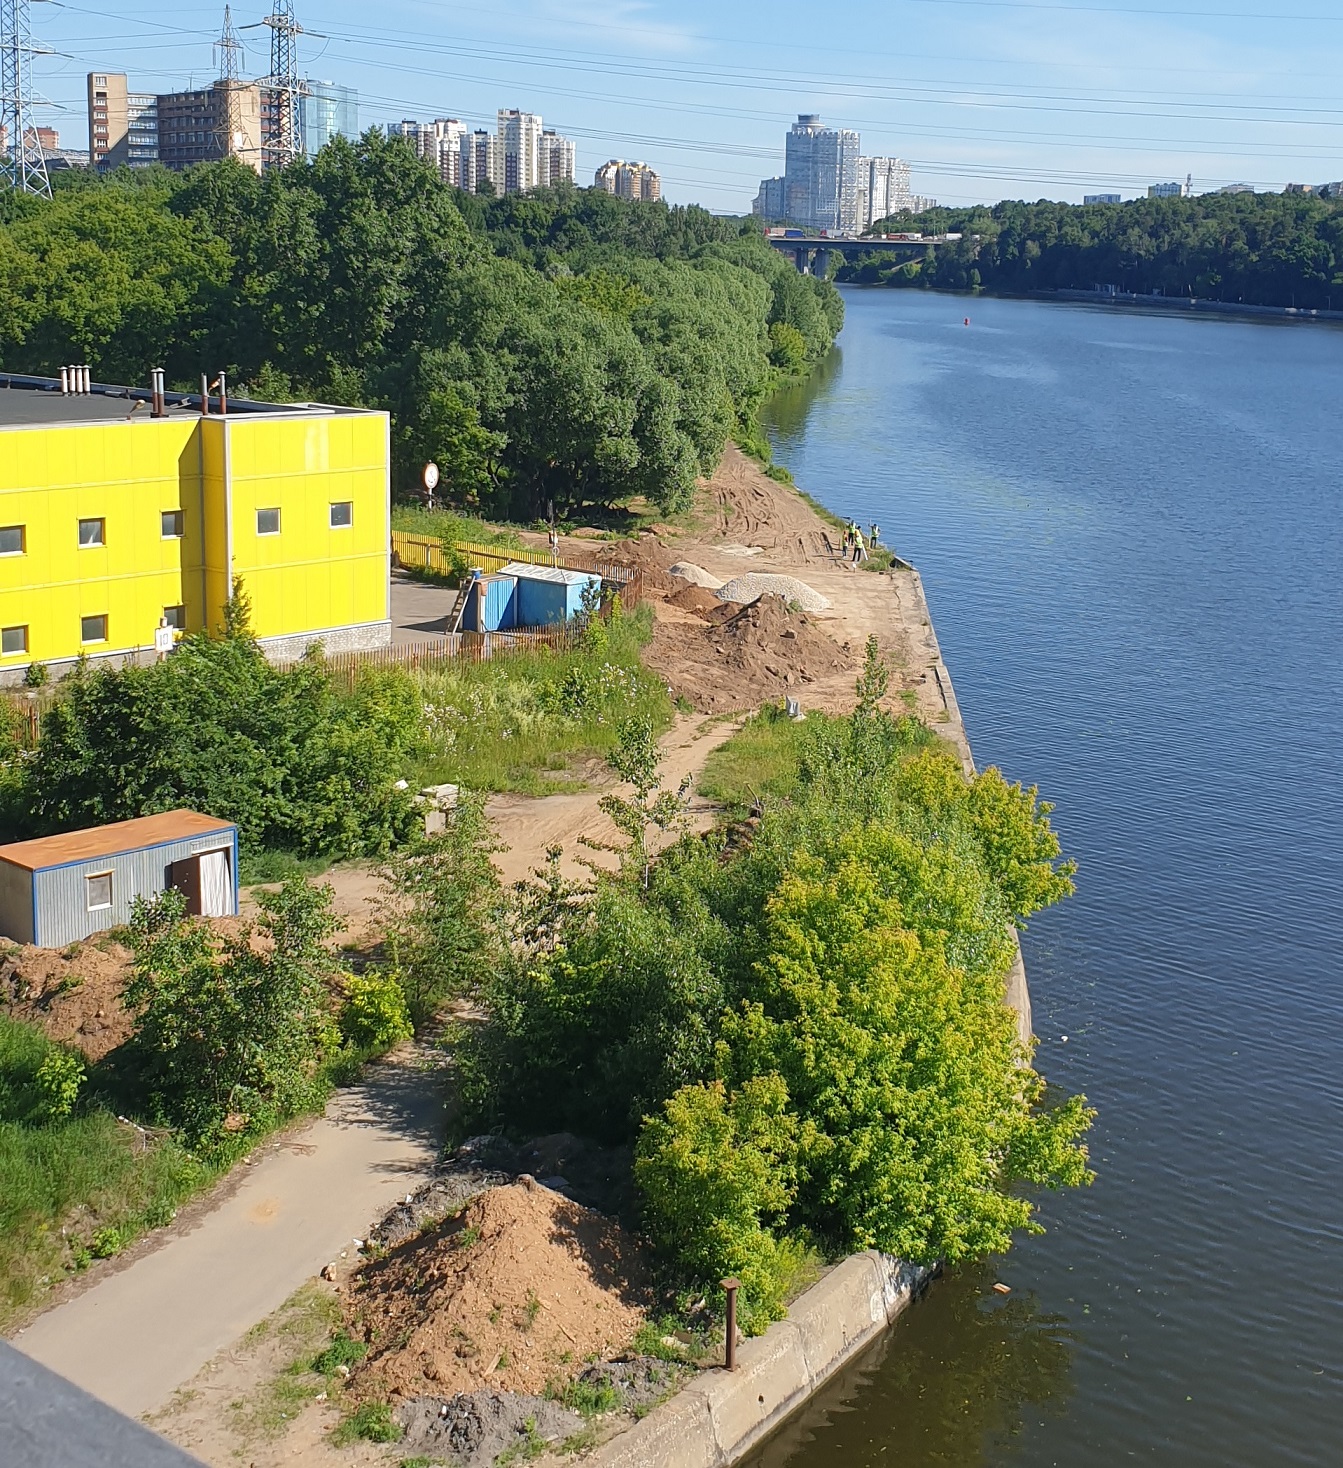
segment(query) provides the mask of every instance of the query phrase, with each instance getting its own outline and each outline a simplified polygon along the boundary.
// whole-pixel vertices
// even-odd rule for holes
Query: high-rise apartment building
[[[865,229],[890,216],[911,209],[910,165],[900,158],[860,157],[858,161],[858,214],[861,228]]]
[[[176,170],[231,156],[260,172],[264,133],[262,88],[257,84],[216,81],[209,88],[158,95],[157,110],[160,162]]]
[[[538,173],[540,186],[554,186],[560,183],[576,183],[576,146],[573,140],[558,134],[553,128],[542,131],[539,147]]]
[[[856,130],[825,128],[817,114],[802,114],[790,130],[786,142],[785,167],[785,215],[791,221],[805,227],[855,233],[860,229],[858,174],[860,139]]]
[[[661,196],[661,183],[659,175],[649,166],[641,162],[612,159],[596,171],[593,185],[619,197],[637,201],[650,202],[659,200]]]
[[[127,75],[116,73],[89,73],[87,78],[88,129],[90,165],[101,170],[123,166],[145,167],[159,161],[157,110],[157,95],[129,91]]]
[[[405,138],[420,156],[436,168],[444,182],[459,187],[462,175],[462,140],[467,134],[467,125],[455,118],[438,118],[428,124],[409,119],[387,126],[388,136]]]
[[[1153,184],[1148,187],[1147,196],[1152,198],[1189,197],[1193,195],[1192,180],[1192,175],[1189,175],[1184,183],[1174,182]]]
[[[513,109],[499,109],[497,116],[496,146],[498,154],[496,183],[503,193],[524,192],[540,184],[540,151],[543,128],[541,116]]]
[[[355,140],[359,137],[358,114],[358,96],[355,90],[330,81],[307,79],[299,99],[299,117],[300,135],[306,156],[311,157],[336,136]]]
[[[482,184],[488,183],[495,193],[502,192],[497,166],[498,152],[495,137],[483,128],[470,133],[465,133],[460,142],[458,187],[469,193],[480,193]]]
[[[752,204],[753,214],[771,222],[785,221],[786,215],[786,180],[782,177],[761,180],[760,190]]]

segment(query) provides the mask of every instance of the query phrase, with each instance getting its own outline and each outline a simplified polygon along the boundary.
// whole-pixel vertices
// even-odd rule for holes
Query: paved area
[[[213,1356],[278,1307],[302,1283],[362,1235],[374,1218],[425,1179],[440,1146],[442,1104],[434,1073],[425,1069],[417,1051],[408,1048],[397,1060],[374,1067],[365,1083],[337,1094],[324,1117],[297,1133],[251,1168],[236,1191],[187,1235],[167,1238],[163,1246],[42,1317],[12,1342],[17,1348],[117,1409],[135,1417],[157,1408]]]
[[[452,589],[416,582],[400,573],[393,573],[391,585],[392,644],[424,643],[444,634],[447,620],[458,594]]]

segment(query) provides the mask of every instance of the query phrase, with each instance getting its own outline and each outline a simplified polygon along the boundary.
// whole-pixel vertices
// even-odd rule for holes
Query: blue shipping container
[[[463,630],[478,632],[489,632],[503,630],[520,625],[517,613],[517,579],[509,574],[483,575],[477,573],[476,583],[468,597],[462,620]]]
[[[597,574],[544,566],[509,563],[501,574],[516,577],[516,625],[520,627],[538,627],[563,625],[582,611],[584,590],[590,586],[599,590],[602,578]]]

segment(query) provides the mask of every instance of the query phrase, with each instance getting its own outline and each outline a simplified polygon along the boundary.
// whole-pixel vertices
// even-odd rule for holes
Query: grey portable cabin
[[[0,934],[18,942],[57,948],[129,921],[133,898],[154,896],[173,886],[184,893],[190,913],[203,916],[230,916],[238,913],[238,830],[232,823],[185,809],[0,847]]]

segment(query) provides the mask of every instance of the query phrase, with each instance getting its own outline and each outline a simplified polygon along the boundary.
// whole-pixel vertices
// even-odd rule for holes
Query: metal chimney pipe
[[[164,383],[165,378],[164,369],[155,368],[151,370],[151,415],[157,418],[165,416],[165,408]]]
[[[70,367],[63,366],[60,370],[60,375],[61,391],[62,395],[69,395],[71,390],[70,377]]]
[[[209,401],[209,386],[207,374],[202,373],[200,379],[201,389],[200,410],[202,416],[208,416],[210,412]]]
[[[221,416],[227,415],[227,392],[226,373],[222,369],[219,374],[217,385],[219,392],[219,411]]]
[[[91,369],[86,363],[80,367],[80,389],[82,394],[87,395],[91,393]]]

